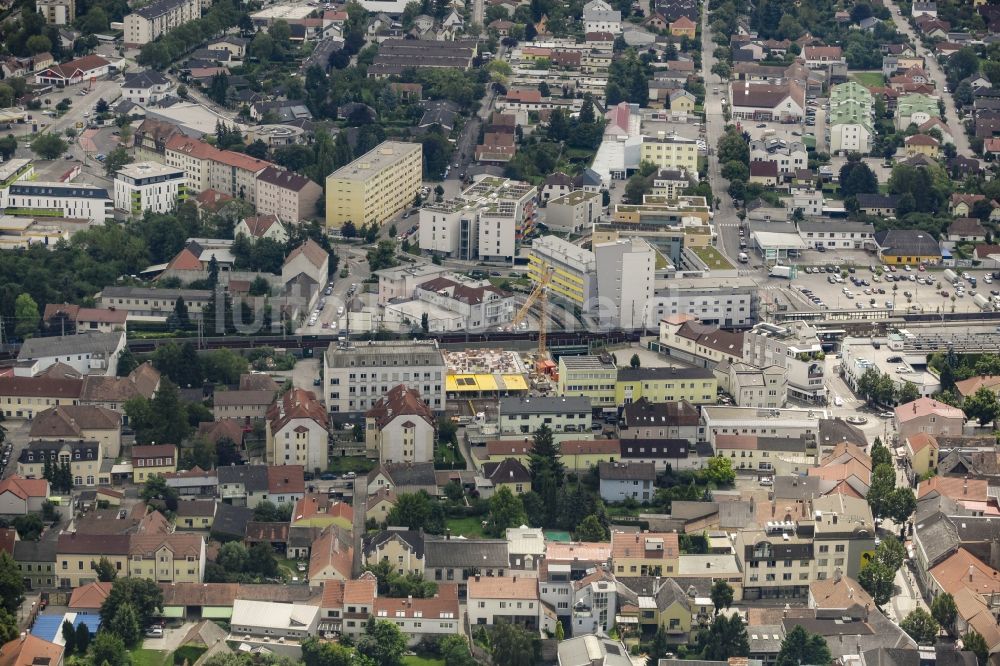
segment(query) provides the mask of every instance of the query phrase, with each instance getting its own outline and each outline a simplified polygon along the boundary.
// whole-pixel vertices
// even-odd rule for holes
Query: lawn
[[[424,657],[416,655],[410,655],[408,656],[404,656],[402,662],[404,666],[444,666],[445,662],[444,659]]]
[[[868,87],[876,86],[880,87],[884,85],[884,78],[881,72],[857,72],[852,75],[852,78],[862,85]]]
[[[666,269],[669,265],[667,260],[659,251],[655,251],[655,270],[659,270]]]
[[[482,538],[486,536],[481,525],[481,519],[476,517],[469,517],[465,518],[455,518],[446,520],[446,527],[450,529],[453,537],[461,535],[471,538]]]
[[[133,666],[162,666],[168,663],[169,654],[163,651],[137,648],[130,652],[131,662]]]
[[[365,473],[369,471],[375,466],[375,462],[363,456],[341,456],[339,457],[332,457],[330,460],[329,471],[339,474],[348,472]]]
[[[708,246],[706,247],[696,247],[691,249],[706,265],[710,269],[730,270],[734,268],[726,258],[713,247]]]

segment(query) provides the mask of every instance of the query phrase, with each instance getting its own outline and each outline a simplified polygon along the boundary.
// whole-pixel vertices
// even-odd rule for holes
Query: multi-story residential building
[[[92,224],[103,224],[113,216],[113,203],[105,188],[79,183],[72,183],[33,181],[28,182],[18,181],[0,190],[0,208],[3,208],[6,215],[33,217],[58,217],[87,220]]]
[[[685,400],[664,402],[653,402],[644,397],[624,405],[619,426],[619,434],[622,440],[630,439],[669,440],[685,440],[689,442],[697,442],[700,423],[699,408]]]
[[[687,171],[675,169],[660,169],[653,177],[653,186],[650,194],[657,196],[662,196],[669,200],[676,200],[683,194],[685,189],[691,186],[690,178]]]
[[[650,322],[656,322],[675,315],[691,315],[704,324],[712,324],[728,328],[745,328],[757,323],[760,306],[760,293],[756,285],[737,278],[730,280],[730,284],[720,285],[717,278],[689,278],[672,280],[667,288],[657,289],[649,311]]]
[[[164,322],[168,316],[173,313],[178,299],[182,297],[192,319],[200,317],[203,309],[211,302],[212,294],[211,290],[173,289],[165,289],[141,287],[118,287],[113,286],[105,288],[95,296],[100,308],[126,311],[130,317],[137,317],[147,319],[154,317]]]
[[[714,404],[717,397],[718,382],[713,372],[704,368],[659,367],[655,368],[629,367],[620,367],[618,371],[616,382],[616,405],[628,404],[643,397],[652,402],[664,402],[685,400],[694,404]]]
[[[561,300],[578,307],[588,306],[590,301],[597,295],[596,258],[594,253],[555,236],[544,236],[534,240],[529,252],[528,278],[537,285],[547,273],[551,272],[548,288],[550,297]]]
[[[937,401],[932,398],[924,397],[895,408],[895,425],[900,440],[904,441],[920,433],[924,433],[937,437],[957,436],[962,434],[965,420],[965,414],[961,409]]]
[[[838,571],[842,574],[856,579],[862,568],[867,564],[876,547],[876,532],[871,510],[866,500],[839,493],[833,493],[812,500],[814,521],[815,569],[815,580],[834,579]]]
[[[274,402],[275,392],[264,390],[236,390],[232,391],[217,391],[213,396],[213,416],[216,421],[227,419],[236,419],[248,423],[254,420],[265,418],[268,410]]]
[[[467,611],[470,625],[484,625],[491,626],[501,622],[515,623],[531,630],[538,630],[541,620],[541,604],[538,591],[538,580],[534,578],[500,578],[478,575],[468,580]]]
[[[425,557],[424,580],[458,584],[460,598],[466,598],[466,587],[473,577],[479,576],[487,580],[495,579],[504,582],[510,582],[511,578],[504,576],[510,572],[508,542],[504,539],[462,539],[425,537],[424,547]],[[537,579],[525,578],[533,583],[537,584]]]
[[[199,534],[177,532],[166,534],[135,534],[130,536],[129,543],[128,576],[133,577],[146,578],[165,584],[186,582],[191,583],[203,583],[206,560],[205,539]]]
[[[76,4],[75,0],[36,0],[36,12],[40,15],[44,17],[47,24],[56,25],[70,25],[75,22],[76,14]]]
[[[56,587],[58,580],[56,569],[56,559],[57,543],[49,539],[38,541],[30,541],[18,540],[14,543],[13,556],[18,565],[27,590],[45,589]]]
[[[786,373],[788,397],[802,402],[824,404],[826,400],[824,353],[815,327],[803,322],[790,322],[786,327],[765,323],[759,324],[744,335],[743,361],[758,367],[777,366],[785,369]]]
[[[156,445],[133,445],[132,450],[133,482],[137,484],[143,483],[154,475],[163,475],[177,471],[177,447],[172,444],[158,444]]]
[[[322,187],[313,181],[299,174],[272,166],[268,166],[256,176],[256,204],[258,215],[275,215],[281,222],[294,224],[304,220],[315,219],[317,215],[317,205],[323,194]]]
[[[648,242],[638,237],[631,237],[608,243],[595,244],[593,248],[597,272],[598,303],[595,311],[601,321],[616,328],[633,329],[644,327],[646,322],[650,320],[648,308],[654,293],[656,252]]]
[[[873,118],[874,99],[868,89],[853,81],[831,87],[829,111],[827,117],[830,128],[830,148],[832,153],[858,152],[864,154],[870,153],[873,134]]]
[[[708,325],[701,322],[691,315],[668,315],[660,321],[659,343],[661,352],[690,364],[712,369],[721,364],[729,364],[743,359],[743,332],[723,330],[716,325]]]
[[[430,638],[456,634],[461,626],[459,603],[456,587],[438,585],[439,593],[432,598],[397,598],[379,597],[374,600],[372,618],[393,622],[407,638],[407,644],[413,646],[426,637]]]
[[[577,636],[592,634],[607,634],[617,621],[617,610],[625,603],[637,600],[628,588],[618,582],[612,574],[604,568],[598,568],[591,574],[571,584],[572,597],[568,602],[572,625],[572,635]],[[547,587],[543,583],[539,587]],[[560,608],[556,608],[558,616]],[[562,600],[565,605],[568,600]]]
[[[170,81],[162,74],[154,70],[150,69],[145,71],[124,74],[124,80],[122,84],[122,97],[132,103],[146,106],[154,104],[160,100],[169,96],[172,92],[173,87]]]
[[[305,496],[304,467],[295,465],[270,466],[264,465],[221,466],[217,469],[219,498],[224,502],[238,506],[256,507],[260,502],[267,500],[278,506],[293,505]]]
[[[796,511],[787,513],[773,521],[768,521],[763,529],[755,527],[743,529],[737,532],[734,545],[737,558],[743,572],[743,596],[745,600],[808,596],[809,584],[814,578],[815,550],[812,537],[813,529],[808,520],[809,516]]]
[[[599,462],[598,467],[599,489],[601,498],[608,502],[622,502],[626,500],[633,500],[639,502],[647,502],[652,500],[656,490],[656,471],[654,463],[636,462]]]
[[[61,441],[31,441],[22,449],[18,459],[17,474],[24,477],[42,478],[46,466],[58,467],[68,463],[74,486],[94,486],[102,482],[101,469],[103,458],[100,442],[77,440],[63,440]],[[105,473],[104,483],[110,483],[110,475]]]
[[[363,537],[363,562],[369,566],[374,566],[381,562],[388,562],[399,576],[411,573],[422,575],[425,569],[424,546],[424,536],[422,531],[413,531],[394,527],[375,533],[370,533]]]
[[[266,415],[265,428],[268,460],[271,464],[301,466],[309,470],[325,470],[329,462],[328,414],[313,392],[302,389],[291,389],[276,400]]]
[[[905,131],[911,123],[919,126],[934,118],[940,118],[941,114],[938,98],[919,93],[912,93],[899,96],[897,102],[894,122],[895,128],[899,131]]]
[[[486,330],[496,326],[509,325],[515,313],[515,304],[513,294],[504,291],[484,280],[475,282],[440,276],[417,285],[413,293],[414,299],[437,307],[449,313],[452,317],[438,317],[432,312],[428,315],[430,330]],[[450,319],[456,326],[443,326]],[[389,305],[386,309],[386,317],[393,308]],[[442,325],[434,326],[436,320]]]
[[[679,570],[678,566],[680,553],[678,533],[674,532],[654,532],[648,531],[628,533],[612,530],[611,535],[611,556],[613,573],[618,577],[653,576],[673,577]]]
[[[817,447],[815,438],[807,436],[780,437],[749,434],[718,434],[714,439],[713,448],[716,455],[730,459],[733,468],[741,472],[799,476],[806,474],[817,462]]]
[[[435,341],[391,341],[355,345],[331,343],[324,356],[324,373],[325,389],[323,399],[329,412],[354,413],[367,411],[394,386],[401,384],[418,391],[428,406],[436,413],[444,412],[446,369],[443,355]]]
[[[535,207],[537,199],[537,188],[523,182],[488,176],[479,179],[454,199],[424,206],[420,210],[419,245],[421,250],[466,260],[483,259],[512,260],[520,239],[533,228],[535,221]]]
[[[379,399],[365,414],[365,441],[368,454],[379,459],[382,463],[425,462],[434,461],[435,419],[432,410],[422,400],[418,391],[399,384],[391,389],[384,397]]]
[[[822,190],[816,189],[810,185],[804,186],[793,186],[791,189],[791,202],[786,201],[786,204],[790,211],[799,211],[807,217],[819,217],[823,215],[824,197]]]
[[[828,411],[818,408],[808,409],[770,409],[762,410],[751,407],[731,407],[704,405],[701,409],[702,430],[700,440],[708,442],[714,446],[717,436],[721,435],[736,434],[746,435],[751,434],[770,437],[785,438],[809,437],[816,440],[819,434],[821,420],[829,418]]]
[[[751,162],[758,161],[776,164],[778,173],[784,175],[790,175],[801,169],[806,169],[808,165],[808,153],[804,144],[798,140],[789,142],[782,139],[771,138],[758,140],[750,142]]]
[[[59,405],[74,405],[78,403],[83,389],[83,380],[76,378],[59,378],[46,376],[30,377],[7,376],[0,378],[0,407],[6,419],[30,419],[40,412]]]
[[[377,271],[374,273],[378,278],[378,295],[377,304],[383,306],[393,300],[412,298],[418,285],[450,272],[446,267],[429,264],[423,264],[409,265],[405,264],[401,266]]]
[[[602,211],[602,195],[598,192],[589,192],[582,190],[578,190],[549,200],[546,208],[545,223],[550,230],[575,234],[588,227],[599,219]]]
[[[337,229],[349,220],[358,226],[372,222],[380,224],[411,204],[420,188],[422,180],[422,144],[387,141],[328,176],[326,184],[326,225]]]
[[[31,440],[42,441],[78,440],[88,442],[97,442],[102,450],[102,456],[115,459],[120,455],[122,414],[106,407],[86,405],[67,405],[50,408],[38,414],[32,421],[29,436]]]
[[[123,166],[116,174],[114,184],[115,208],[129,213],[134,216],[141,216],[146,210],[157,213],[166,213],[172,211],[186,199],[186,176],[182,170],[151,162],[139,162]]]
[[[644,136],[640,149],[640,162],[648,162],[654,164],[661,169],[681,170],[693,173],[698,173],[698,153],[697,142],[693,139],[688,139],[674,134],[668,135],[664,132],[659,132],[656,137]]]
[[[621,12],[612,8],[605,0],[590,0],[583,8],[583,18],[586,33],[608,33],[616,35],[622,32]]]
[[[617,369],[612,357],[608,354],[596,355],[572,356],[562,355],[559,359],[558,395],[563,396],[582,396],[589,399],[592,407],[616,411],[615,392]]]
[[[14,375],[26,377],[39,375],[58,363],[68,367],[79,376],[116,376],[118,358],[125,346],[125,334],[121,331],[105,332],[87,332],[74,335],[32,338],[23,343],[17,357]]]
[[[729,364],[727,374],[723,377],[728,381],[723,388],[732,396],[735,404],[743,407],[776,408],[786,406],[787,390],[785,377],[786,371],[777,365],[760,368],[738,361]]]
[[[556,440],[571,439],[579,439],[582,433],[590,434],[592,420],[590,399],[586,397],[552,397],[539,396],[530,398],[506,397],[500,399],[498,419],[501,438],[520,438],[531,435],[543,425],[549,426]]]
[[[182,169],[186,176],[188,190],[194,194],[209,189],[256,204],[257,189],[256,180],[258,174],[272,164],[244,154],[226,150],[221,150],[205,142],[182,135],[174,135],[166,142],[164,154],[167,166]]]
[[[56,576],[60,589],[72,589],[97,580],[97,576],[94,568],[101,558],[107,558],[119,576],[127,576],[130,551],[130,534],[87,534],[75,532],[59,534],[56,549]]]
[[[124,43],[132,49],[153,41],[183,24],[201,17],[201,5],[200,0],[157,0],[127,15],[124,20]]]

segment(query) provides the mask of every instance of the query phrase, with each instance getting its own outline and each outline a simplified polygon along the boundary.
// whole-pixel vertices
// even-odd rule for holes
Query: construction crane
[[[542,264],[542,274],[537,284],[512,320],[512,330],[516,330],[526,318],[530,310],[537,302],[539,306],[539,321],[538,350],[539,358],[545,357],[546,349],[547,288],[553,277],[554,270]]]

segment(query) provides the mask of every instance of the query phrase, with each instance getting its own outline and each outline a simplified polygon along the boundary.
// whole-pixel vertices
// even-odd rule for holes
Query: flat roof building
[[[349,221],[358,226],[372,222],[380,224],[411,204],[420,188],[422,180],[422,144],[391,141],[386,141],[367,153],[329,175],[326,182],[326,223],[329,228],[339,228]]]

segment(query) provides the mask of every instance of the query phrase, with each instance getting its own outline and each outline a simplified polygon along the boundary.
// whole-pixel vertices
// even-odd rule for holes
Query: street
[[[973,157],[964,124],[960,120],[957,114],[952,94],[943,92],[946,86],[946,77],[935,56],[922,46],[921,41],[914,32],[907,18],[902,15],[898,6],[892,4],[891,9],[892,18],[898,31],[906,35],[915,50],[916,54],[924,59],[926,71],[930,73],[933,79],[937,90],[944,102],[945,110],[945,120],[949,127],[955,142],[955,146],[959,154],[968,157]]]
[[[338,246],[335,250],[340,258],[338,272],[331,278],[332,288],[330,295],[320,296],[327,302],[318,315],[315,325],[304,323],[299,330],[299,334],[318,334],[347,329],[347,320],[346,311],[349,303],[347,295],[352,284],[359,285],[354,297],[361,296],[364,282],[370,275],[368,264],[365,253],[365,248]],[[339,278],[340,272],[345,266],[348,270],[348,277]]]

